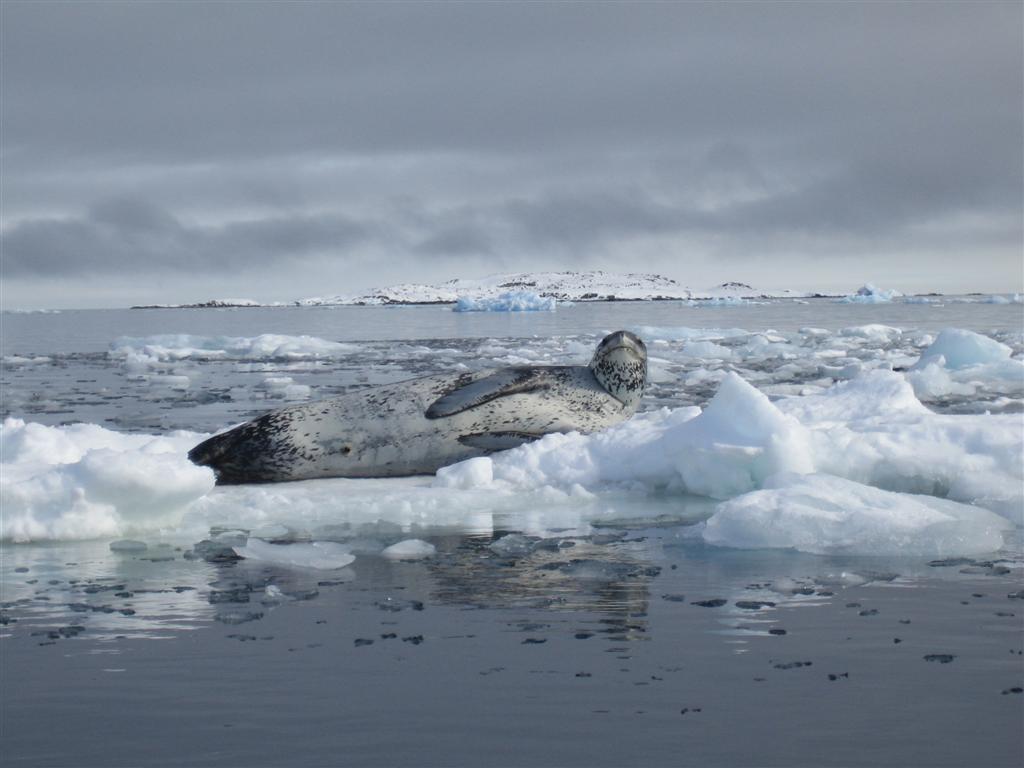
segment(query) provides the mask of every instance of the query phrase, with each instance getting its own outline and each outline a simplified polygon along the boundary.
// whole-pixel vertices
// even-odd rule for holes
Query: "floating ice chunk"
[[[959,369],[974,365],[996,363],[1009,359],[1012,353],[1011,348],[989,337],[965,329],[949,328],[942,331],[932,344],[922,352],[920,360],[914,367],[921,368],[942,358],[944,367],[952,369]]]
[[[120,337],[110,345],[109,354],[111,358],[124,360],[130,368],[139,369],[165,363],[189,359],[208,360],[286,360],[333,358],[359,349],[356,345],[329,341],[311,336],[293,336],[274,334],[265,334],[254,337],[201,336],[182,334],[164,334],[145,337]]]
[[[11,355],[7,356],[3,356],[2,361],[4,364],[24,366],[27,365],[37,365],[48,364],[52,362],[52,358],[45,356],[38,356],[28,357],[16,355]]]
[[[263,600],[271,602],[281,602],[285,600],[284,592],[276,585],[272,584],[268,584],[265,588],[264,592],[265,596]]]
[[[744,548],[792,548],[811,553],[832,554],[941,556],[982,554],[998,550],[1003,544],[1003,532],[1011,527],[1007,521],[988,510],[934,497],[889,492],[837,477],[820,475],[780,475],[766,480],[764,488],[721,503],[713,516],[707,522],[702,537],[711,544]]]
[[[271,563],[278,565],[327,570],[341,568],[350,564],[356,559],[343,544],[332,542],[318,542],[287,544],[273,544],[251,537],[245,546],[234,546],[235,553],[242,558]]]
[[[894,289],[886,290],[880,289],[870,283],[866,283],[853,294],[839,298],[835,301],[842,303],[854,303],[871,304],[888,303],[895,299],[904,295],[900,292]]]
[[[523,557],[532,553],[536,547],[537,541],[536,539],[519,534],[509,534],[488,545],[490,550],[503,557]]]
[[[178,431],[162,437],[118,433],[90,424],[51,427],[8,417],[0,428],[0,504],[4,510],[0,520],[0,539],[20,541],[114,537],[133,531],[152,531],[177,524],[190,505],[214,488],[213,471],[193,464],[186,457],[188,449],[205,436]]]
[[[458,312],[475,312],[479,311],[502,312],[545,311],[554,311],[556,307],[556,300],[551,297],[543,297],[534,292],[526,291],[512,291],[493,296],[485,296],[477,297],[463,296],[458,298],[452,310]]]
[[[257,387],[266,392],[268,397],[295,400],[308,398],[311,393],[311,386],[296,383],[292,377],[285,376],[283,377],[266,377]]]
[[[189,377],[184,375],[164,375],[150,380],[153,382],[177,391],[184,391],[188,389],[191,383]]]
[[[697,299],[686,302],[687,306],[702,307],[719,307],[723,306],[730,307],[759,303],[748,300],[738,296],[721,296],[707,299]]]
[[[433,556],[436,552],[435,546],[427,542],[420,539],[407,539],[392,545],[386,548],[381,552],[381,556],[390,559],[400,559],[404,560],[421,559]]]
[[[952,395],[965,396],[971,396],[977,391],[977,387],[969,383],[956,383],[945,366],[945,358],[941,355],[936,358],[931,358],[928,364],[921,368],[916,367],[907,373],[907,379],[911,384],[917,397],[923,400],[932,400]]]
[[[867,325],[848,327],[841,329],[839,335],[846,337],[861,338],[874,343],[890,343],[895,341],[901,337],[903,333],[901,329],[881,324],[867,324]]]

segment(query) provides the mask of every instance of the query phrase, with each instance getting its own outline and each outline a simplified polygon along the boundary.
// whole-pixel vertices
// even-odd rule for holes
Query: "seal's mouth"
[[[611,347],[607,347],[602,351],[606,354],[620,350],[624,350],[633,356],[639,359],[646,359],[646,352],[642,349],[633,344],[619,344]]]
[[[620,331],[610,335],[602,342],[601,349],[602,354],[608,354],[620,350],[624,350],[637,359],[646,359],[646,347],[640,339],[631,333],[624,331]]]

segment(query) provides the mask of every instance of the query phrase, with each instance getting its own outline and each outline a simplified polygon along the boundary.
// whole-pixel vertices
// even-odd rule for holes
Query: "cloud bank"
[[[227,291],[280,299],[406,280],[478,275],[509,268],[638,268],[662,272],[698,287],[736,277],[774,287],[851,287],[867,277],[908,290],[1021,290],[1023,155],[1021,5],[1009,3],[845,4],[163,4],[3,3],[1,247],[6,300],[74,306],[199,299]],[[89,281],[106,288],[89,296]]]

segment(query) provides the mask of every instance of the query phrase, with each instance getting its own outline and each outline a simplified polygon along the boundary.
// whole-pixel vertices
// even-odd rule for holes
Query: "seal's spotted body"
[[[462,374],[443,374],[355,391],[329,400],[288,407],[272,412],[201,443],[188,454],[192,461],[215,468],[220,483],[266,482],[327,477],[383,477],[432,473],[444,465],[517,446],[551,432],[593,432],[620,422],[635,412],[646,381],[646,348],[638,338],[622,330],[603,339],[590,366],[520,367]]]

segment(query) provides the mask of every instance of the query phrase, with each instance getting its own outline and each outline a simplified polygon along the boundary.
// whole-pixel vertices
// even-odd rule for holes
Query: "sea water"
[[[536,313],[456,313],[446,306],[87,311],[2,315],[4,539],[0,567],[3,759],[10,765],[252,764],[601,765],[1018,765],[1021,759],[1023,590],[1020,521],[1022,307],[943,299],[930,304],[849,305],[824,300],[711,307],[672,302],[579,304]],[[562,436],[422,479],[320,481],[211,491],[212,481],[182,456],[202,436],[272,408],[418,375],[519,364],[584,364],[603,333],[621,328],[637,331],[649,343],[651,382],[639,417],[605,437]],[[948,327],[980,334],[998,345],[947,333]]]

